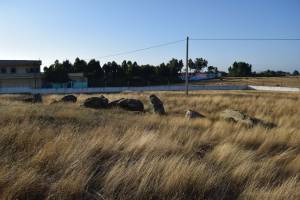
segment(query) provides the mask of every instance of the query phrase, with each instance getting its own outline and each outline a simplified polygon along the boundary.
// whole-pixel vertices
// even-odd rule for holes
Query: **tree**
[[[208,63],[208,61],[202,58],[196,58],[194,62],[190,59],[189,62],[189,66],[190,68],[195,70],[197,71],[201,71],[205,68],[207,67]]]
[[[191,69],[195,69],[195,64],[193,60],[191,59],[189,59],[188,64],[189,68]]]
[[[104,74],[103,70],[100,65],[100,62],[95,60],[96,59],[91,59],[93,60],[90,60],[86,67],[86,69],[84,71],[84,76],[88,78],[88,85],[89,87],[93,87],[101,85],[101,82],[103,82]]]
[[[121,65],[121,67],[126,76],[127,76],[128,68],[127,62],[128,61],[124,60]]]
[[[231,76],[248,76],[252,75],[252,65],[249,64],[244,62],[234,62],[232,66],[228,69],[230,77]]]
[[[168,77],[168,81],[177,82],[179,78],[179,73],[183,67],[183,62],[182,60],[178,60],[174,58],[169,61],[166,66],[167,66],[169,72]]]
[[[299,71],[295,70],[293,73],[294,76],[299,76],[300,75]]]
[[[281,71],[277,71],[269,70],[268,68],[268,70],[260,72],[261,73],[256,73],[256,76],[267,77],[274,77],[287,76],[291,74],[288,72]]]
[[[81,72],[87,72],[87,65],[86,61],[82,60],[78,58],[76,58],[74,64],[74,72],[78,73]]]
[[[147,64],[149,65],[142,65],[141,68],[142,73],[141,77],[144,81],[145,85],[148,85],[155,82],[156,80],[155,81],[156,75],[156,68],[154,66]]]
[[[217,67],[209,66],[207,69],[209,73],[218,73],[218,68]]]
[[[44,70],[44,77],[46,81],[56,83],[65,83],[69,81],[68,72],[66,68],[65,69],[63,64],[61,64],[57,59],[54,64],[50,65],[50,67],[49,68],[45,67]]]
[[[122,86],[130,84],[130,86],[141,86],[153,84],[160,84],[175,83],[182,80],[179,77],[179,73],[183,67],[183,61],[173,58],[167,64],[163,63],[159,66],[149,65],[144,65],[140,66],[137,62],[125,61],[120,65],[114,61],[106,63],[101,68],[100,62],[94,59],[90,60],[88,63],[84,60],[79,59],[81,58],[76,58],[74,64],[70,63],[69,60],[66,60],[61,63],[58,61],[54,61],[56,62],[48,67],[50,68],[45,67],[45,80],[49,82],[64,83],[69,81],[68,73],[83,73],[88,79],[88,87],[100,87],[105,85],[110,86]],[[195,63],[191,60],[192,64],[191,65],[192,67]],[[198,64],[200,62],[196,60]]]
[[[86,67],[84,71],[87,74],[93,74],[97,72],[99,73],[100,71],[100,73],[103,72],[103,71],[100,65],[100,62],[95,60],[96,59],[91,59],[93,60],[90,60]]]
[[[112,66],[111,62],[107,62],[109,63],[104,64],[102,68],[103,68],[104,74],[104,78],[106,83],[110,82],[111,78],[112,80],[112,77],[111,64]]]
[[[71,64],[69,60],[65,60],[64,62],[63,60],[62,66],[64,69],[65,70],[69,73],[73,73],[74,72],[74,68],[72,64]]]

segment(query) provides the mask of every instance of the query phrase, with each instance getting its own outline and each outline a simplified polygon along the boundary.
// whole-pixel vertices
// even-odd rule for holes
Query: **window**
[[[4,74],[7,72],[6,68],[1,68],[1,73]]]
[[[11,68],[10,71],[11,74],[15,74],[16,72],[16,68]]]
[[[39,72],[39,69],[37,68],[26,68],[26,73],[35,73]]]

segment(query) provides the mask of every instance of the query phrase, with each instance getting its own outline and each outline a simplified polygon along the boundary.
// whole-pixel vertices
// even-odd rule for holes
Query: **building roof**
[[[43,61],[37,60],[0,60],[0,67],[15,67],[32,66],[41,66],[42,62]]]

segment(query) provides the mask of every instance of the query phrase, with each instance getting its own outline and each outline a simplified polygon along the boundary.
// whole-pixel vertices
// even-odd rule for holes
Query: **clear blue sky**
[[[41,59],[44,65],[48,65],[56,60],[70,59],[72,62],[77,56],[88,60],[94,58],[98,59],[102,56],[145,47],[175,40],[183,39],[187,36],[194,38],[207,37],[211,38],[216,37],[259,37],[300,38],[300,0],[0,0],[0,59]],[[300,41],[270,41],[266,42],[220,41],[195,42],[191,42],[191,57],[203,57],[208,59],[210,65],[214,65],[224,70],[235,61],[245,61],[253,64],[254,70],[260,71],[269,68],[276,70],[300,70]],[[185,58],[185,43],[175,45],[124,56],[109,58],[100,60],[102,64],[110,60],[134,60],[142,64],[157,64],[167,61],[173,57],[181,59]]]

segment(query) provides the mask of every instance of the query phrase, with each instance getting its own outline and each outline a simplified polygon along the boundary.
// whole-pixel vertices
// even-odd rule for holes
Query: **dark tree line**
[[[293,75],[294,76],[298,76],[299,74],[299,73],[296,69],[293,73],[282,71],[278,70],[280,71],[267,70],[265,71],[263,71],[258,73],[254,72],[253,74],[254,76],[267,77],[274,77],[289,76]]]
[[[140,86],[155,85],[176,83],[181,82],[180,75],[184,65],[182,60],[172,59],[167,63],[163,63],[157,66],[151,65],[140,65],[135,62],[127,61],[126,60],[119,64],[114,61],[106,63],[102,66],[101,66],[99,61],[93,59],[88,62],[87,61],[77,58],[73,64],[67,60],[62,62],[62,63],[57,60],[50,66],[44,68],[44,79],[49,83],[65,83],[69,81],[68,73],[83,73],[88,79],[88,86],[91,87],[118,86]],[[259,73],[252,72],[252,65],[245,62],[234,62],[228,69],[228,76],[235,76],[243,77],[248,76],[281,76],[292,75],[287,72],[267,70]],[[208,61],[202,58],[196,58],[195,60],[189,59],[189,66],[193,71],[198,72],[202,71],[206,68],[209,73],[218,73],[218,67],[208,66]],[[299,71],[294,70],[293,75],[299,75]]]
[[[260,72],[252,72],[252,65],[244,62],[234,62],[232,66],[230,66],[228,70],[229,72],[228,76],[233,76],[238,77],[236,76],[243,77],[251,76],[266,77],[272,77],[287,76],[291,75],[298,76],[299,74],[300,73],[296,70],[291,74],[290,72],[280,71],[267,70]]]
[[[150,65],[139,65],[135,62],[128,61],[124,61],[120,64],[114,62],[109,62],[101,66],[99,61],[94,59],[87,62],[78,58],[77,58],[73,64],[66,60],[61,63],[58,61],[48,67],[44,67],[44,78],[47,82],[58,83],[65,83],[69,81],[68,73],[83,73],[88,79],[88,86],[91,87],[116,86],[139,86],[174,83],[180,82],[179,74],[183,68],[183,64],[182,60],[178,60],[174,58],[167,63],[163,63],[158,66]]]

